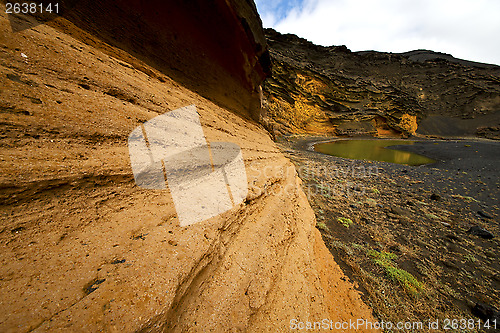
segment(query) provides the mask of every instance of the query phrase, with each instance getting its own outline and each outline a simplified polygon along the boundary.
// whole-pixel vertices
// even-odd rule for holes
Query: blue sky
[[[256,2],[259,12],[261,16],[267,15],[266,19],[270,22],[268,23],[274,22],[281,21],[287,17],[292,10],[302,10],[303,8],[304,0],[273,0],[269,1],[261,0],[257,0]]]
[[[456,57],[468,60],[490,63],[500,65],[500,0],[266,0],[255,0],[265,27],[272,27],[283,33],[292,33],[321,45],[345,45],[353,51],[372,50],[391,52],[403,52],[418,49],[427,49],[451,54]]]

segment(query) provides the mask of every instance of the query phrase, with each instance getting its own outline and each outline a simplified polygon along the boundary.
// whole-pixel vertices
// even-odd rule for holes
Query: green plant
[[[375,250],[368,250],[367,253],[369,256],[373,257],[378,260],[382,260],[386,261],[393,260],[397,259],[398,257],[396,254],[389,252],[384,251],[380,252],[379,252]]]
[[[476,262],[477,260],[477,259],[473,254],[469,253],[465,256],[465,258],[466,260],[472,262]]]
[[[354,243],[353,244],[352,242],[351,247],[355,249],[364,250],[364,246],[360,244]]]
[[[349,228],[353,223],[353,221],[351,219],[342,217],[338,217],[340,218],[337,218],[337,221],[341,223],[345,228]]]
[[[459,294],[448,285],[446,284],[442,284],[441,288],[443,292],[456,298],[456,299],[460,299],[461,298],[460,294]]]
[[[456,195],[452,195],[452,197],[462,199],[468,202],[479,202],[479,201],[469,196]]]
[[[348,256],[353,257],[354,257],[355,254],[352,248],[345,244],[340,241],[336,240],[331,240],[329,243],[330,246],[335,248],[342,249],[343,249]]]
[[[430,219],[438,219],[440,218],[436,215],[431,213],[429,213],[425,214],[426,217]]]
[[[325,232],[329,232],[330,231],[329,229],[324,222],[317,222],[316,227],[321,230]]]
[[[392,280],[399,283],[406,291],[414,295],[418,295],[423,289],[422,283],[417,280],[412,274],[402,269],[398,268],[392,260],[397,259],[397,255],[390,252],[386,252],[384,251],[380,252],[372,250],[368,250],[368,255],[372,257],[374,262],[385,270],[386,275]]]
[[[378,189],[374,188],[373,189],[372,187],[371,192],[375,194],[379,194],[380,192]]]

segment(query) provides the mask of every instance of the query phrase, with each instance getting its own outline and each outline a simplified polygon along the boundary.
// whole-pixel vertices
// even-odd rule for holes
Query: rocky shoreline
[[[500,294],[499,235],[500,162],[500,143],[481,140],[427,140],[410,145],[390,147],[422,154],[435,159],[437,163],[415,167],[382,162],[351,160],[312,152],[310,148],[315,142],[332,140],[325,137],[291,137],[281,138],[280,146],[294,163],[303,181],[303,187],[316,214],[318,225],[326,244],[347,275],[358,283],[367,303],[371,305],[379,319],[396,321],[413,319],[422,321],[449,318],[482,318],[498,316]],[[488,315],[478,310],[483,308],[489,309]]]

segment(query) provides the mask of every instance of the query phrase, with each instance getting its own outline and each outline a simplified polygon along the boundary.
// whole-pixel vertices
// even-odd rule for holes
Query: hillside
[[[352,52],[345,46],[322,47],[291,34],[283,35],[271,29],[265,29],[273,65],[272,77],[264,83],[267,114],[264,122],[269,130],[276,135],[291,133],[306,133],[340,135],[406,136],[414,134],[436,136],[476,136],[500,139],[500,67],[456,59],[450,55],[424,50],[420,50],[399,54],[370,51]]]

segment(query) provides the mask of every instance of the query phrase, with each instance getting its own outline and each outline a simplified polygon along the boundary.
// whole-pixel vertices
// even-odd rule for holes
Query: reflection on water
[[[414,144],[415,141],[395,140],[339,140],[332,142],[319,144],[315,145],[315,150],[322,153],[345,158],[367,160],[371,160],[382,161],[413,166],[432,163],[435,162],[434,160],[419,154],[403,151],[384,148],[393,145],[401,145]]]

